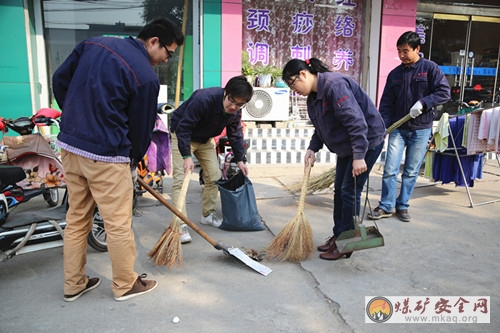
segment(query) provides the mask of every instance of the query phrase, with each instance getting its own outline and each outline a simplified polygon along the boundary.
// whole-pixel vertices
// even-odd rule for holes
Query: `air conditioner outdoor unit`
[[[289,100],[290,92],[289,88],[259,88],[255,87],[253,97],[242,110],[242,121],[285,121],[289,120]]]

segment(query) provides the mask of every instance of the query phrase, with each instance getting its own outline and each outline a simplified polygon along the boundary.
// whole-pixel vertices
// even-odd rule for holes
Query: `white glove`
[[[409,113],[411,117],[411,118],[415,118],[422,114],[423,106],[421,102],[419,101],[417,101],[411,108]]]

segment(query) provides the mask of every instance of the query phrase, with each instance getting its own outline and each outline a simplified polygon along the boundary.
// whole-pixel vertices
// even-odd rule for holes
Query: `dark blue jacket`
[[[445,103],[450,99],[450,88],[445,76],[437,64],[424,58],[420,58],[420,60],[410,66],[402,64],[398,66],[389,73],[380,103],[379,109],[387,128],[388,127],[408,114],[411,108],[416,102],[420,100],[424,107],[423,113],[419,116],[403,124],[398,128],[416,130],[421,129],[430,128],[437,113],[435,107]]]
[[[67,144],[91,153],[103,156],[121,156],[130,157],[137,161],[142,159],[150,143],[156,118],[157,100],[159,89],[159,80],[150,62],[148,53],[141,41],[132,38],[96,37],[81,42],[53,75],[53,86],[55,98],[62,109],[61,127],[58,139]]]
[[[307,99],[309,117],[315,127],[315,131],[308,148],[316,152],[324,145],[332,152],[336,153],[340,157],[346,157],[352,155],[354,159],[364,159],[367,150],[376,146],[384,140],[385,128],[380,114],[369,97],[356,82],[347,76],[333,72],[317,73],[318,80],[317,93],[310,94]]]
[[[178,147],[182,156],[191,156],[190,141],[205,143],[212,138],[220,135],[224,128],[226,128],[226,134],[230,142],[236,162],[242,161],[244,153],[244,146],[241,122],[241,109],[232,114],[226,113],[223,107],[224,89],[219,87],[198,89],[172,113],[170,131],[176,133],[178,140]]]

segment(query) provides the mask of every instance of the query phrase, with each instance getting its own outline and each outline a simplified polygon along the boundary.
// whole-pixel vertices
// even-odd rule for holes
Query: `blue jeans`
[[[392,132],[389,137],[387,152],[382,182],[382,192],[381,199],[378,206],[385,211],[392,212],[394,207],[398,210],[407,210],[409,206],[408,202],[413,192],[418,175],[420,167],[426,152],[428,141],[432,132],[431,128],[426,129],[416,130],[397,129]],[[403,153],[405,151],[405,159],[399,196],[396,199],[397,180]]]
[[[368,170],[354,178],[352,175],[352,164],[353,160],[352,155],[347,157],[337,158],[335,179],[334,186],[334,203],[333,218],[334,222],[333,233],[334,237],[338,237],[343,231],[354,229],[353,219],[354,215],[360,216],[360,200],[362,191],[369,174],[373,166],[377,160],[383,148],[384,142],[377,146],[368,150],[365,156],[365,162]],[[353,194],[356,188],[356,195]],[[354,183],[356,180],[356,187]],[[356,207],[354,204],[356,201]]]

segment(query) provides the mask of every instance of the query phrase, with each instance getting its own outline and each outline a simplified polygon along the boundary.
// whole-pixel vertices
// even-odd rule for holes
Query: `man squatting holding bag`
[[[191,155],[194,154],[204,172],[205,182],[202,199],[202,210],[201,223],[219,228],[222,222],[215,214],[218,189],[216,182],[221,178],[214,137],[220,135],[224,128],[231,145],[235,160],[238,167],[244,175],[248,175],[248,170],[243,161],[244,153],[244,142],[241,123],[241,109],[252,98],[253,88],[244,76],[237,76],[230,79],[224,88],[216,87],[200,89],[196,91],[173,112],[170,126],[172,150],[173,177],[172,198],[174,205],[178,202],[184,177],[194,170],[194,163]],[[182,224],[181,243],[192,241],[186,224]],[[186,206],[178,208],[186,215]]]

